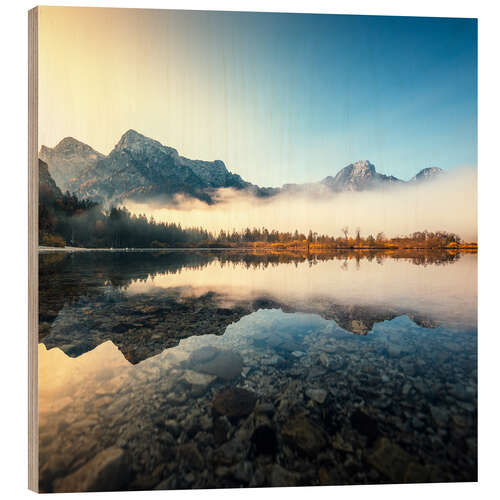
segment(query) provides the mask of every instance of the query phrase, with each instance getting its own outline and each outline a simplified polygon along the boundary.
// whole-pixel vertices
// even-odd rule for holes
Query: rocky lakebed
[[[89,290],[58,305],[51,301],[41,302],[39,358],[39,490],[48,492],[286,486],[477,481],[477,334],[474,328],[457,329],[415,310],[393,305],[384,308],[319,306],[317,301],[307,309],[304,300],[265,302],[255,297],[229,305],[211,291],[187,296],[177,288],[162,293],[141,290],[131,296],[115,285],[112,293],[99,281],[96,294]]]

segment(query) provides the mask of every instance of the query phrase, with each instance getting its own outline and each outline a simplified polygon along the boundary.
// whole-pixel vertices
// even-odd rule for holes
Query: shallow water
[[[89,489],[153,489],[408,482],[477,481],[477,259],[476,255],[355,253],[314,256],[216,251],[168,251],[164,252],[40,253],[39,410],[40,442],[40,488],[44,491],[77,491]]]

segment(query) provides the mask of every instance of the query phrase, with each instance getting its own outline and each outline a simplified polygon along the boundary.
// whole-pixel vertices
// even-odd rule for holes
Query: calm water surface
[[[420,254],[335,254],[318,256],[268,255],[220,251],[174,251],[168,252],[40,253],[39,405],[40,449],[40,488],[44,491],[77,491],[99,489],[153,489],[461,481],[477,481],[477,259],[476,255]]]

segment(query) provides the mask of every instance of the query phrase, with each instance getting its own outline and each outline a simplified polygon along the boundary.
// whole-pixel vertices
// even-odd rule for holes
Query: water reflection
[[[41,489],[45,491],[70,491],[100,489],[185,488],[204,487],[474,480],[476,476],[476,257],[472,255],[383,255],[336,254],[328,256],[256,255],[233,252],[162,252],[150,253],[40,255],[40,326],[39,377]]]

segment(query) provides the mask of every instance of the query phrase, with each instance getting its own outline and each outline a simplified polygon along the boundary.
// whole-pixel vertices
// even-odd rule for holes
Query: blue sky
[[[260,185],[280,185],[286,182],[316,181],[357,160],[368,159],[376,165],[378,171],[407,179],[423,168],[435,165],[446,169],[477,164],[477,20],[467,19],[237,13],[88,9],[84,12],[77,9],[45,8],[41,26],[41,68],[49,68],[41,76],[40,117],[51,125],[42,128],[40,143],[52,146],[64,136],[72,135],[106,154],[129,127],[155,138],[191,158],[224,160],[229,169]]]
[[[314,160],[313,170],[317,169],[319,177],[330,173],[330,167],[342,166],[357,159],[369,159],[382,171],[407,179],[422,168],[435,165],[445,168],[477,164],[477,26],[475,20],[356,16],[266,16],[266,21],[258,23],[258,15],[249,17],[244,35],[250,48],[253,28],[259,23],[259,45],[248,50],[255,53],[256,67],[254,84],[266,94],[266,75],[270,75],[283,85],[283,94],[277,93],[269,102],[272,112],[296,116],[296,121],[288,140],[304,153],[304,164],[310,155]]]

